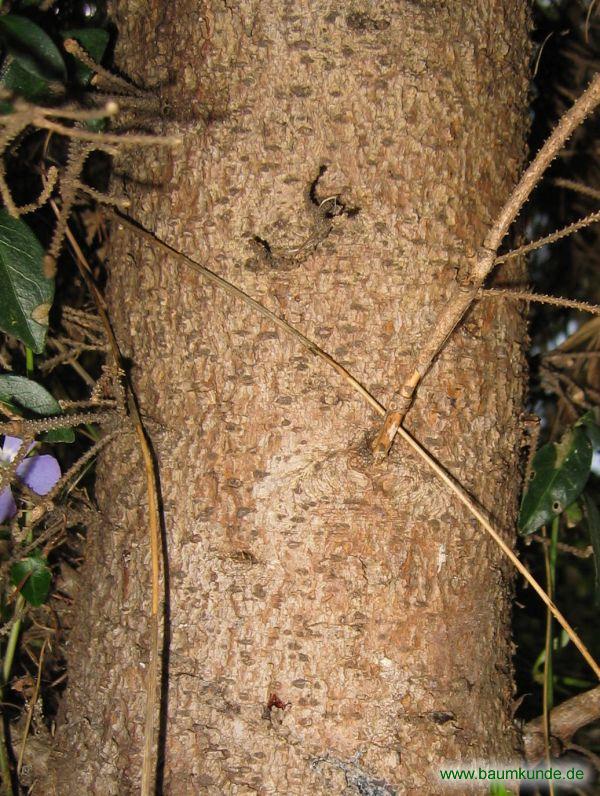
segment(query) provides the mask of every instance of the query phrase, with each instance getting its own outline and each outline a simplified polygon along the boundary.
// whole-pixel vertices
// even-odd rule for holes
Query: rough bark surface
[[[375,465],[368,446],[381,421],[331,370],[246,307],[202,282],[199,276],[123,232],[116,234],[110,267],[109,308],[124,353],[133,359],[133,378],[160,465],[170,593],[167,728],[162,786],[165,794],[363,794],[440,793],[436,773],[445,762],[514,758],[517,739],[511,716],[510,572],[492,543],[425,466],[398,439],[388,460]],[[124,0],[117,5],[119,67],[137,82],[162,92],[170,121],[156,122],[185,136],[182,151],[140,153],[121,166],[134,217],[172,245],[207,265],[301,329],[359,378],[384,404],[397,387],[443,306],[457,269],[480,241],[517,177],[524,152],[527,91],[527,5],[520,0],[450,0],[443,2],[171,2]],[[90,540],[77,626],[71,638],[70,683],[58,733],[55,763],[57,793],[126,794],[139,788],[149,601],[149,564],[143,472],[133,437],[124,437],[100,463],[100,499],[106,522],[103,534]],[[524,380],[522,319],[516,306],[485,299],[467,316],[424,381],[405,426],[512,534],[518,484],[519,417]],[[336,217],[324,220],[317,203],[337,195]]]

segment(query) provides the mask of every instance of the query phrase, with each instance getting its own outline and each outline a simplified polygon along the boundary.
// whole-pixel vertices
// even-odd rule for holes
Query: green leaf
[[[76,40],[96,63],[100,63],[104,55],[110,36],[106,30],[99,28],[85,28],[61,31],[61,36],[65,39],[71,38]],[[92,70],[72,55],[72,60],[74,64],[74,77],[75,81],[78,85],[83,87],[87,86],[93,74]]]
[[[44,80],[51,81],[64,81],[66,77],[66,68],[60,52],[52,40],[44,30],[35,23],[26,17],[14,14],[0,15],[0,37],[3,41],[8,51],[23,69]]]
[[[12,218],[5,209],[0,209],[0,283],[3,287],[0,291],[0,329],[18,338],[36,353],[43,351],[48,325],[48,315],[54,295],[54,280],[46,277],[43,272],[44,250],[36,237],[23,220]]]
[[[574,528],[580,523],[583,518],[583,512],[579,501],[575,501],[565,508],[565,514],[568,528]]]
[[[586,513],[587,525],[594,556],[595,581],[594,586],[594,605],[600,608],[600,513],[594,500],[585,492],[583,497]]]
[[[20,65],[19,61],[9,55],[3,67],[2,74],[0,81],[3,87],[12,93],[20,96],[32,102],[41,102],[49,99],[52,95],[49,82],[45,80],[25,69]]]
[[[37,414],[44,415],[53,415],[63,413],[60,405],[44,387],[25,377],[9,375],[0,375],[0,401],[9,403],[13,401]]]
[[[550,443],[540,448],[533,461],[534,476],[522,500],[518,524],[521,535],[528,535],[560,514],[579,496],[587,481],[591,467],[593,450],[592,445],[585,431],[580,427],[575,427],[564,435],[559,443]]]
[[[43,434],[40,440],[49,443],[72,443],[75,439],[75,434],[73,428],[67,427],[62,428],[52,429]]]
[[[51,582],[52,574],[46,559],[40,553],[35,553],[22,560],[13,564],[10,571],[11,582],[15,587],[20,588],[20,592],[30,604],[37,607],[43,604],[47,597]]]

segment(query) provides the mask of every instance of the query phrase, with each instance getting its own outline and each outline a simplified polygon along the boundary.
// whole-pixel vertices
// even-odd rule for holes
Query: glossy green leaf
[[[106,30],[99,28],[86,28],[61,31],[61,36],[65,39],[71,38],[76,40],[96,63],[100,63],[103,57],[110,38],[109,34]],[[74,57],[73,56],[74,70],[74,77],[77,84],[83,87],[88,84],[93,74],[91,69]]]
[[[4,209],[0,209],[0,283],[3,287],[0,291],[0,329],[18,338],[36,353],[43,351],[48,325],[48,314],[51,307],[54,293],[54,280],[46,277],[43,272],[43,262],[44,252],[40,243],[24,221],[13,218]]]
[[[46,601],[50,587],[52,575],[46,559],[40,553],[34,553],[26,558],[13,564],[10,571],[11,583],[19,589],[24,598],[33,606],[40,606]]]
[[[584,493],[583,497],[587,522],[587,526],[593,551],[595,575],[594,590],[594,604],[600,608],[600,513],[596,504],[589,494]]]
[[[51,98],[52,93],[48,81],[22,67],[18,60],[9,55],[3,67],[2,74],[0,81],[3,87],[15,95],[21,96],[30,101],[39,103]]]
[[[17,404],[37,414],[44,415],[53,415],[63,413],[60,405],[44,387],[25,377],[9,375],[0,375],[0,401]]]
[[[585,431],[580,427],[575,427],[564,435],[559,443],[550,443],[540,448],[533,461],[533,469],[534,475],[522,500],[518,524],[521,534],[528,535],[563,512],[579,495],[583,489],[589,476],[592,461],[593,447]]]
[[[66,77],[66,68],[60,51],[45,31],[38,25],[26,17],[14,14],[0,15],[0,37],[12,57],[23,69],[40,78],[50,81],[64,81]]]
[[[67,427],[62,428],[52,429],[48,431],[40,438],[42,442],[53,443],[71,443],[75,441],[75,434],[73,428]]]

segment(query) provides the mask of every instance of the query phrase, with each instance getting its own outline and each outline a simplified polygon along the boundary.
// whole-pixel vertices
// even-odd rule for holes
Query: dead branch
[[[573,697],[552,710],[549,718],[550,722],[551,738],[557,741],[559,745],[559,751],[568,745],[573,735],[581,728],[599,719],[600,715],[600,686]],[[525,756],[529,763],[533,763],[542,758],[545,753],[544,744],[543,721],[541,716],[525,724],[523,737]]]

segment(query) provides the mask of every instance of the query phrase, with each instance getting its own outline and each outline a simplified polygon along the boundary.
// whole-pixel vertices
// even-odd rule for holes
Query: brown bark
[[[132,358],[134,382],[159,463],[168,556],[168,690],[163,788],[166,794],[438,793],[437,770],[451,761],[512,758],[517,740],[511,717],[510,575],[494,546],[420,461],[398,439],[388,459],[374,463],[369,444],[381,422],[329,369],[246,307],[201,281],[200,277],[124,232],[116,234],[110,268],[109,307],[124,353]],[[184,148],[174,153],[146,152],[122,165],[133,216],[179,250],[202,261],[300,329],[344,365],[385,404],[414,363],[453,287],[455,272],[476,250],[515,181],[522,158],[526,110],[527,11],[519,0],[471,0],[429,3],[143,2],[119,2],[119,66],[141,84],[159,87],[172,118],[163,129],[185,135]],[[123,437],[101,464],[99,489],[106,530],[90,541],[77,626],[71,641],[70,678],[55,754],[56,793],[128,794],[139,788],[149,596],[143,474],[133,438]],[[522,321],[515,306],[485,298],[469,313],[423,381],[405,426],[512,533],[517,489],[518,422],[523,390]],[[329,220],[319,213],[318,202],[336,195],[339,213]]]

